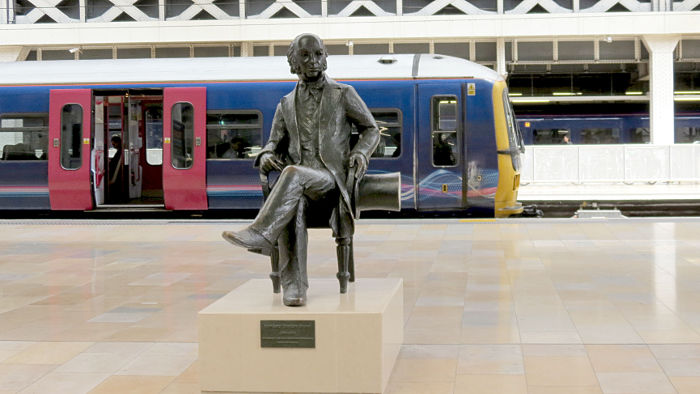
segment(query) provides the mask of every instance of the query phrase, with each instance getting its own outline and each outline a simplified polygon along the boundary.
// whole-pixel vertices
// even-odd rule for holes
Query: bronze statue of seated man
[[[313,201],[338,196],[328,223],[339,246],[349,245],[354,231],[354,217],[347,185],[363,177],[367,169],[368,161],[379,142],[380,136],[374,118],[353,87],[333,81],[325,75],[327,52],[320,38],[312,34],[302,34],[294,39],[287,53],[291,71],[300,77],[294,90],[282,98],[275,112],[269,140],[257,157],[255,163],[264,174],[277,169],[281,174],[252,224],[237,232],[225,232],[221,235],[230,243],[264,255],[270,255],[276,242],[280,251],[280,270],[284,304],[290,306],[305,305],[308,285],[306,266],[307,244],[307,215],[314,215],[313,211],[305,209]],[[353,124],[361,136],[352,147],[350,142]]]

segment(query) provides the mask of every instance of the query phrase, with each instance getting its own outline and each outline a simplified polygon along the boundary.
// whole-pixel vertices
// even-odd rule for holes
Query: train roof
[[[296,81],[298,77],[290,72],[286,57],[233,57],[229,58],[129,59],[107,60],[87,60],[31,61],[0,63],[0,85],[104,84],[127,83],[251,81]],[[495,71],[464,59],[449,56],[424,54],[420,55],[393,54],[389,55],[332,55],[328,57],[328,76],[340,80],[457,78],[475,78],[495,81],[503,79]]]

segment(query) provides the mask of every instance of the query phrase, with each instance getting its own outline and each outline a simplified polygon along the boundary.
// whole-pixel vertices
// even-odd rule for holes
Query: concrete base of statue
[[[267,392],[322,393],[382,393],[386,387],[403,340],[403,283],[401,279],[358,278],[356,283],[349,285],[347,294],[339,294],[338,280],[332,279],[311,280],[307,296],[307,305],[302,307],[287,307],[282,304],[281,294],[273,294],[271,281],[260,279],[250,280],[201,311],[198,317],[199,339],[199,365],[201,388],[204,393]]]

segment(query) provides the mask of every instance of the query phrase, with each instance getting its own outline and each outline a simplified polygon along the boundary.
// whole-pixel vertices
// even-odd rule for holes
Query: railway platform
[[[534,183],[521,185],[517,198],[525,205],[534,205],[544,212],[544,217],[573,217],[578,209],[616,209],[626,216],[642,217],[655,216],[700,216],[700,184],[693,182],[681,182],[609,183]]]
[[[700,249],[700,218],[633,219],[521,219],[359,220],[355,237],[356,279],[398,277],[404,280],[404,342],[386,393],[700,393]],[[220,238],[221,231],[241,229],[248,221],[220,220],[0,220],[0,393],[199,393],[197,312],[250,279],[268,278],[269,259],[234,248]],[[311,278],[333,278],[337,269],[334,243],[328,230],[312,229],[309,234],[309,273]],[[314,288],[307,295],[313,301]]]

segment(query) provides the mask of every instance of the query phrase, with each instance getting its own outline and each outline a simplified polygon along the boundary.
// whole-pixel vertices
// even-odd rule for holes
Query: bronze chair
[[[355,218],[359,218],[360,212],[368,210],[378,210],[401,211],[400,172],[380,174],[367,174],[359,181],[350,176],[347,182],[347,189],[351,197]],[[340,291],[343,294],[347,292],[347,283],[355,281],[354,253],[353,248],[353,237],[348,238],[336,238],[336,248],[338,264],[338,272],[335,276],[339,279]],[[272,281],[274,293],[280,293],[279,250],[276,241],[270,256],[271,260],[271,270],[270,277]],[[260,179],[264,201],[268,198],[273,186],[269,175],[260,171]],[[331,196],[320,202],[321,208],[327,210],[330,216],[330,204],[337,204],[337,196]],[[328,228],[328,216],[322,215],[326,222],[315,222],[307,223],[307,228]]]

